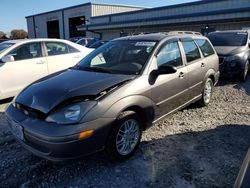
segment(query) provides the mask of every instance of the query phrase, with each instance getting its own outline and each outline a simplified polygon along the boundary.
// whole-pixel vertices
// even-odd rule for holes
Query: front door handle
[[[201,63],[201,67],[205,67],[205,63]]]
[[[182,72],[179,73],[179,78],[184,78],[184,73]]]

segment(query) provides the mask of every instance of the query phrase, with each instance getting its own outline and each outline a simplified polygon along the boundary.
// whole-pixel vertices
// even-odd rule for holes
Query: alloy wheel
[[[134,119],[128,119],[122,124],[118,132],[116,139],[116,148],[119,154],[122,155],[127,155],[133,151],[137,144],[139,140],[140,136],[140,130],[138,122]]]

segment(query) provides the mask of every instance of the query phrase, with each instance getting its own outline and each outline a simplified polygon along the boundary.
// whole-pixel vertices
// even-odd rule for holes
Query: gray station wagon
[[[75,66],[69,69],[51,75],[37,81],[26,88],[15,98],[6,111],[7,118],[12,132],[23,146],[35,154],[47,159],[57,161],[75,158],[105,149],[113,159],[124,160],[131,156],[139,145],[142,132],[155,122],[172,113],[198,100],[201,106],[207,106],[211,99],[213,87],[217,82],[219,77],[219,70],[218,57],[209,40],[205,37],[197,35],[181,35],[158,33],[120,38],[110,41],[88,55]]]

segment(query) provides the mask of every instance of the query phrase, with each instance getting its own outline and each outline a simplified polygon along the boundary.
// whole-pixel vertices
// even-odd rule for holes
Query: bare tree
[[[11,39],[23,39],[28,38],[28,33],[25,31],[21,29],[15,29],[11,31]]]
[[[0,39],[6,39],[7,38],[5,33],[2,31],[0,31]]]

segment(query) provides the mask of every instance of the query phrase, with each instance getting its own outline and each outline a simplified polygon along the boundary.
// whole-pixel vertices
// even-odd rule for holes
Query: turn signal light
[[[81,132],[79,135],[79,139],[81,139],[89,137],[93,135],[94,131],[95,130],[89,130],[87,131]]]

